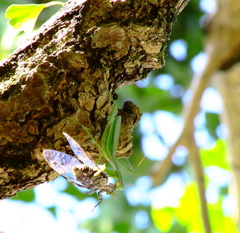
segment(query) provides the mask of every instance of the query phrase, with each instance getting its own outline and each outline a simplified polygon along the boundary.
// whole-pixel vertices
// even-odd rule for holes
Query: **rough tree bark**
[[[130,1],[88,0],[81,3],[77,0],[71,0],[61,10],[39,29],[38,33],[16,51],[5,61],[0,66],[1,88],[0,109],[0,199],[11,197],[21,190],[32,188],[41,183],[55,178],[57,174],[51,170],[42,157],[42,150],[48,148],[70,152],[66,147],[67,143],[62,134],[63,131],[68,133],[76,139],[90,155],[96,158],[99,151],[91,142],[85,131],[79,126],[67,120],[68,119],[80,122],[88,128],[97,140],[100,140],[108,116],[111,112],[113,103],[108,93],[114,95],[115,91],[124,85],[128,85],[144,78],[151,69],[160,69],[164,63],[164,49],[167,45],[172,27],[177,15],[187,5],[187,0],[143,1]],[[118,153],[118,157],[128,157],[131,152],[132,131],[140,116],[139,110],[132,102],[126,102],[119,112],[123,118]]]

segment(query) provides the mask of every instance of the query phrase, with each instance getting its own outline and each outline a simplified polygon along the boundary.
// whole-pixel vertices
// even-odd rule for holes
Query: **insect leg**
[[[100,205],[103,200],[101,193],[104,191],[101,190],[97,193],[99,201],[97,204],[97,205],[94,206],[93,210],[99,205]]]

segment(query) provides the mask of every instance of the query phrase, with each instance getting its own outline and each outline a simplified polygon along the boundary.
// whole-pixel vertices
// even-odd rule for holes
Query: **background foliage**
[[[194,72],[199,72],[204,63],[202,54],[204,31],[203,27],[205,14],[203,7],[205,2],[210,3],[215,1],[207,1],[191,0],[185,9],[179,16],[174,26],[169,44],[166,51],[166,64],[163,69],[150,73],[146,80],[139,82],[135,85],[127,86],[118,91],[118,104],[120,105],[127,100],[131,100],[139,106],[143,114],[142,119],[135,132],[133,153],[130,160],[135,170],[134,175],[124,170],[125,191],[119,191],[116,199],[107,197],[97,209],[91,212],[92,208],[98,201],[82,193],[75,187],[60,177],[48,184],[41,185],[35,189],[21,192],[15,197],[8,201],[0,201],[0,208],[9,208],[16,213],[12,216],[2,215],[0,219],[6,219],[5,225],[0,226],[0,231],[8,228],[14,232],[8,223],[8,218],[14,218],[19,232],[32,232],[31,223],[35,222],[30,217],[32,210],[40,214],[34,218],[41,219],[42,223],[48,223],[46,230],[43,225],[33,231],[60,232],[111,232],[148,232],[152,233],[163,232],[176,233],[195,232],[203,232],[197,188],[187,156],[188,152],[185,148],[179,148],[175,154],[171,171],[163,178],[160,186],[153,186],[149,174],[151,166],[165,157],[168,149],[177,137],[182,125],[181,111],[189,95],[189,87]],[[197,128],[196,136],[204,167],[207,184],[206,198],[209,204],[210,220],[214,232],[237,232],[231,216],[232,210],[232,200],[227,188],[230,180],[230,169],[226,157],[226,151],[224,127],[220,123],[218,115],[221,111],[221,100],[212,86],[207,91],[201,106],[201,111],[196,119]],[[12,1],[1,1],[0,6],[0,59],[4,58],[16,49],[25,36],[23,32],[19,33],[8,25],[4,15],[7,8],[10,4],[18,4],[43,3],[47,1],[19,0]],[[61,7],[53,6],[43,10],[39,17],[35,29],[41,25]],[[24,215],[20,216],[17,212],[25,210]],[[145,155],[143,162],[139,163]]]

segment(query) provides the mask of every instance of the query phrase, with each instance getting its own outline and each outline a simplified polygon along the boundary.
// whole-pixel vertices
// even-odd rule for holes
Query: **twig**
[[[174,144],[169,150],[167,157],[161,162],[157,164],[151,169],[152,175],[152,179],[155,184],[159,184],[166,173],[172,165],[172,157],[176,149],[180,144],[188,148],[192,165],[195,172],[198,185],[201,207],[201,211],[204,227],[206,233],[211,233],[210,223],[207,208],[207,203],[205,197],[205,186],[203,169],[199,155],[198,148],[194,139],[194,119],[198,112],[200,103],[204,90],[208,87],[210,80],[212,74],[216,67],[209,62],[202,73],[197,77],[194,78],[193,84],[191,88],[192,92],[192,98],[189,103],[185,108],[184,126],[182,132],[177,140]]]
[[[201,212],[202,219],[206,233],[211,233],[211,228],[210,224],[208,211],[207,206],[207,202],[205,196],[205,187],[204,172],[202,164],[200,157],[199,150],[193,137],[192,136],[192,140],[188,142],[189,155],[195,174],[198,186],[199,198],[200,198]]]

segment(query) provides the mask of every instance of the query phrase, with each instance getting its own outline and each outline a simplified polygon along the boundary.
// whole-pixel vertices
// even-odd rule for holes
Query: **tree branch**
[[[92,133],[96,140],[100,140],[108,116],[111,112],[113,103],[108,93],[113,93],[122,86],[133,83],[144,78],[151,69],[158,69],[162,67],[164,62],[164,52],[172,27],[177,15],[186,4],[187,0],[147,1],[114,1],[104,0],[86,1],[80,4],[78,0],[71,0],[61,10],[39,29],[38,33],[11,55],[0,67],[1,92],[0,101],[1,112],[0,117],[0,179],[1,183],[0,198],[12,197],[16,192],[28,188],[32,188],[36,185],[56,177],[56,173],[49,169],[42,156],[42,150],[48,148],[69,152],[62,134],[64,130],[77,140],[86,151],[96,158],[98,154],[97,148],[89,142],[89,138],[85,131],[67,119],[77,121],[85,125]],[[140,116],[138,108],[128,102],[121,111],[121,115],[124,120],[121,126],[120,142],[118,148],[119,156],[129,156],[131,152],[132,131]]]

